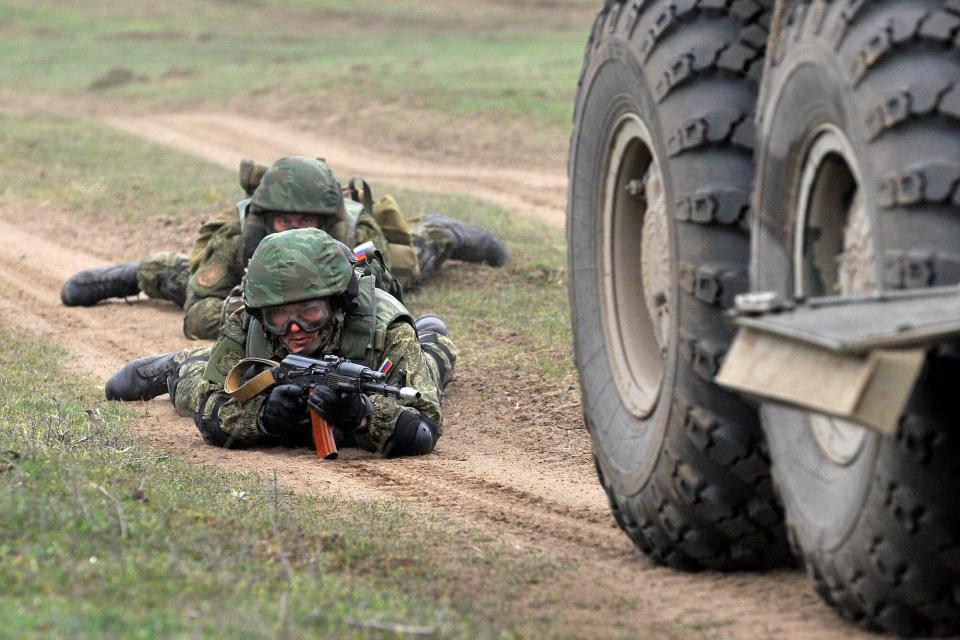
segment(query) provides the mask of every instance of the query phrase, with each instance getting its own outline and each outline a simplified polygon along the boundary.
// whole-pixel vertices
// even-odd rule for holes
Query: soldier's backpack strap
[[[243,358],[230,371],[226,377],[224,384],[224,391],[237,401],[244,402],[252,398],[276,384],[274,373],[277,363],[272,360],[261,358]]]

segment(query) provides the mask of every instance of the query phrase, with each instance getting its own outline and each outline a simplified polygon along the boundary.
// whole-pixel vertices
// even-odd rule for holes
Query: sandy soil
[[[492,394],[503,375],[464,358],[448,394],[446,432],[435,454],[420,459],[386,460],[350,452],[334,462],[321,462],[309,451],[271,450],[228,452],[203,444],[190,420],[177,417],[164,399],[149,402],[134,429],[155,446],[197,463],[269,473],[276,470],[281,481],[298,491],[392,500],[479,528],[514,549],[553,556],[566,566],[551,583],[532,585],[520,606],[551,611],[561,635],[633,636],[707,620],[711,635],[735,638],[793,638],[858,637],[859,631],[840,621],[813,593],[801,571],[785,571],[762,574],[681,574],[654,565],[635,550],[614,523],[592,467],[587,434],[578,427],[579,409],[568,393],[538,389],[562,405],[542,422],[532,410],[510,412]],[[51,209],[27,223],[10,207],[0,207],[0,314],[3,324],[18,326],[74,352],[74,370],[102,380],[128,359],[189,344],[180,335],[181,313],[170,304],[141,300],[103,304],[90,308],[64,308],[58,298],[62,282],[77,270],[103,264],[105,256],[123,254],[121,240],[99,232],[96,249],[70,231],[67,215]],[[109,119],[113,125],[233,168],[241,155],[269,158],[292,152],[324,153],[339,173],[355,172],[405,187],[457,191],[491,199],[522,214],[562,225],[564,176],[433,164],[410,158],[389,157],[300,134],[281,125],[250,121],[231,114],[195,114]],[[468,388],[467,377],[482,384]]]

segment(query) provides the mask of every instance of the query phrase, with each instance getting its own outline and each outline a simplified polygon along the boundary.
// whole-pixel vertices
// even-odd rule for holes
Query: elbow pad
[[[431,452],[434,448],[439,436],[439,430],[435,424],[420,413],[410,412],[402,412],[398,418],[393,433],[385,443],[382,450],[383,455],[388,458],[410,455],[423,455]]]

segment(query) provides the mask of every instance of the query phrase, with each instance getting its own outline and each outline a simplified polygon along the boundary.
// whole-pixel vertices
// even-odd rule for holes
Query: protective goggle
[[[333,317],[333,309],[326,299],[319,299],[264,308],[262,312],[262,319],[264,328],[271,333],[282,336],[286,334],[294,322],[305,332],[311,332],[319,330]]]

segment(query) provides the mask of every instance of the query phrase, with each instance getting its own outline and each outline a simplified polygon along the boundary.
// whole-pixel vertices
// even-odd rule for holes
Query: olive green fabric
[[[388,242],[406,245],[411,245],[412,237],[410,227],[397,202],[391,195],[387,194],[380,199],[373,207],[373,214],[385,237]]]
[[[373,214],[383,233],[385,240],[385,244],[377,245],[383,253],[388,263],[388,267],[401,282],[410,285],[420,277],[420,270],[413,244],[413,239],[410,226],[395,200],[391,195],[387,194],[376,203],[373,208]]]
[[[336,216],[342,219],[343,213],[343,197],[338,184],[329,168],[325,163],[317,159],[303,156],[288,156],[278,159],[264,174],[254,192],[251,201],[251,211],[257,213],[268,211],[322,214]]]
[[[344,253],[345,247],[325,232],[317,229],[307,228],[286,231],[269,235],[259,245],[250,261],[244,288],[244,303],[248,308],[255,309],[326,297],[344,292],[349,284],[353,271],[351,263]]]

